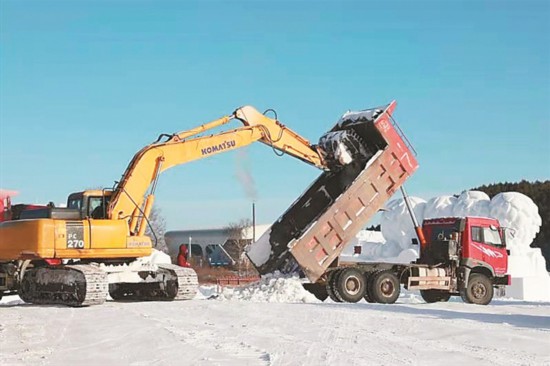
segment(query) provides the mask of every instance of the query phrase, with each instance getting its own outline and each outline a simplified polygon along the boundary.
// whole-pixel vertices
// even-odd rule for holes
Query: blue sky
[[[396,118],[418,152],[420,168],[407,185],[410,194],[426,198],[441,194],[450,194],[493,181],[550,180],[550,1],[504,1],[256,2],[68,1],[0,1],[0,188],[19,190],[18,202],[64,202],[70,192],[113,184],[120,177],[134,153],[161,134],[182,131],[232,112],[238,106],[249,104],[261,110],[275,108],[281,121],[314,143],[347,109],[363,109],[397,100]],[[249,215],[250,200],[237,178],[237,170],[249,169],[256,183],[258,220],[266,224],[277,218],[320,172],[291,157],[278,157],[263,144],[255,144],[249,148],[176,167],[161,176],[156,198],[170,229],[188,229],[221,226]]]

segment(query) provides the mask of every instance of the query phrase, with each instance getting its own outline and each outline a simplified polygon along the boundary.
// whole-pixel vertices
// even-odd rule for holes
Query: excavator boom
[[[190,130],[170,135],[160,135],[167,138],[165,141],[157,141],[145,147],[136,154],[130,163],[113,193],[107,213],[107,217],[114,219],[130,219],[130,231],[142,235],[146,226],[140,218],[147,217],[152,206],[155,183],[160,173],[174,166],[200,159],[213,155],[243,147],[257,141],[261,142],[289,155],[322,169],[326,168],[319,152],[305,139],[279,122],[266,116],[249,106],[238,108],[231,116],[225,116],[213,121]],[[235,129],[215,134],[203,136],[198,136],[212,129],[226,124],[234,119],[239,120],[244,126]],[[151,187],[150,195],[146,194]]]

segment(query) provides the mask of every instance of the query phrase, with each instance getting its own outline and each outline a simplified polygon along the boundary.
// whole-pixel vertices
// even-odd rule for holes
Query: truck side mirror
[[[412,245],[418,245],[418,239],[416,238],[412,238]]]

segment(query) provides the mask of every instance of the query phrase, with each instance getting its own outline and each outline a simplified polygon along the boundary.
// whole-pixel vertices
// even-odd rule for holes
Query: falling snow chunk
[[[247,248],[247,255],[252,262],[258,267],[266,263],[270,256],[272,249],[271,245],[270,240],[271,229],[268,229],[257,241]]]
[[[342,165],[346,165],[352,162],[354,160],[353,159],[347,147],[341,142],[339,142],[335,151],[335,154],[337,159]]]

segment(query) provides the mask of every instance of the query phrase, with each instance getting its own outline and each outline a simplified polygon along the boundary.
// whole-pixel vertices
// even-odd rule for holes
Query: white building
[[[223,246],[230,240],[229,235],[229,231],[225,228],[218,228],[216,229],[180,230],[172,231],[165,232],[165,239],[171,258],[177,257],[181,245],[190,246],[192,255],[195,263],[209,264],[213,266],[226,266],[232,264],[236,258],[230,258]],[[251,226],[243,229],[241,236],[242,240],[251,240],[258,239],[271,225],[256,225],[255,232]]]

